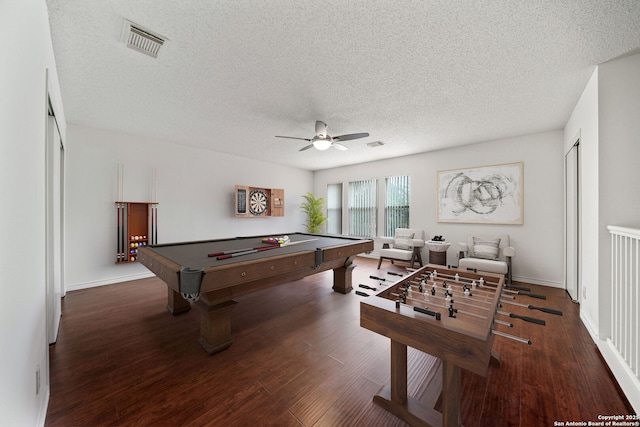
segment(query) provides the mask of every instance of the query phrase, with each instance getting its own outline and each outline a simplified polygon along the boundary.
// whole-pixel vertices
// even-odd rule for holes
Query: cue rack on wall
[[[236,218],[263,217],[275,217],[284,216],[284,189],[280,189],[264,188],[235,185],[235,202],[234,213]]]
[[[137,261],[138,248],[144,246],[157,243],[157,214],[158,202],[116,202],[117,218],[117,240],[116,263],[128,263]]]

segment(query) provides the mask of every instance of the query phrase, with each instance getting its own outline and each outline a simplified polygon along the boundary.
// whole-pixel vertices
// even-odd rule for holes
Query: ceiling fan
[[[344,141],[368,137],[370,133],[360,133],[348,134],[332,137],[327,134],[327,124],[321,121],[316,121],[315,130],[316,130],[316,134],[312,139],[286,136],[277,136],[275,137],[302,140],[310,142],[312,143],[300,149],[299,151],[304,151],[313,147],[319,150],[326,150],[332,146],[340,150],[345,150],[349,149],[338,141]]]

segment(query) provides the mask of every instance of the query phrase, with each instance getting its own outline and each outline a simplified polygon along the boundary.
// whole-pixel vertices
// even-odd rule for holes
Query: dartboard
[[[266,193],[262,190],[251,190],[249,197],[249,208],[250,212],[254,215],[260,215],[264,214],[267,208],[267,197]]]

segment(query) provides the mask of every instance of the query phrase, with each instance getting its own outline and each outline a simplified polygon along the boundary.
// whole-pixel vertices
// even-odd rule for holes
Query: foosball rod
[[[478,288],[475,289],[469,288],[470,293],[475,293],[480,292],[479,296],[484,299],[483,302],[491,303],[494,294],[496,293]],[[434,281],[431,285],[427,280],[424,285],[431,289],[435,283],[437,285]],[[463,286],[459,283],[453,282],[454,285],[458,287]],[[502,296],[508,298],[514,298],[516,297],[510,296]],[[416,282],[411,282],[413,286],[420,286],[413,284]],[[445,282],[449,285],[451,282]],[[490,294],[492,297],[487,298]],[[473,295],[468,295],[471,296]]]
[[[535,294],[529,292],[525,292],[518,290],[509,289],[508,287],[504,287],[503,286],[502,291],[507,293],[530,297],[533,298],[546,300],[548,298],[547,297],[543,295]],[[486,286],[493,288],[493,285],[490,284]]]
[[[521,319],[521,320],[545,326],[546,322],[544,320],[526,316],[521,316],[513,313],[501,311],[498,310],[497,313],[504,316]],[[457,299],[451,303],[466,305],[479,309],[489,310],[488,308],[471,304],[466,303],[459,300],[461,299]],[[501,302],[504,302],[532,309],[540,309],[542,308],[523,304],[501,300]],[[433,297],[437,299],[446,301],[446,298],[441,297],[436,295],[430,295],[427,292],[427,297]],[[418,299],[406,296],[406,298],[426,303],[426,300],[423,301]],[[551,310],[552,314],[556,314],[555,311],[557,310],[547,309],[541,311]],[[399,294],[394,294],[389,291],[389,294],[397,296],[402,296]],[[476,316],[481,317],[481,314]]]
[[[507,285],[506,283],[504,286],[505,287],[524,291],[529,292],[531,291],[531,289],[526,287],[518,286],[511,284]],[[471,271],[475,273],[478,273],[478,270],[475,268],[468,268],[465,270],[470,271]],[[450,265],[449,268],[452,268]],[[493,282],[491,283],[495,283],[497,282]]]
[[[492,334],[503,337],[523,343],[530,345],[533,343],[530,339],[527,339],[504,333],[499,331],[493,330],[491,330]]]
[[[516,318],[527,322],[532,323],[538,324],[544,326],[547,324],[544,320],[530,317],[526,316],[523,316],[508,312],[506,312],[498,310],[497,313],[501,315],[513,318]]]
[[[468,302],[461,301],[460,298],[456,297],[456,301],[461,304],[473,307],[484,310],[488,310],[495,306],[491,302],[486,300],[482,301],[481,299],[478,303],[483,303],[486,305],[484,306],[476,304],[472,304]],[[421,292],[428,297],[434,297],[439,299],[446,300],[446,298],[436,295],[430,294],[430,292],[428,291]],[[478,301],[468,297],[470,298],[464,301]],[[417,285],[410,284],[412,287]],[[461,297],[465,297],[462,294]]]
[[[512,290],[507,287],[503,286],[501,290],[506,293],[518,295],[525,296],[533,298],[546,300],[548,298],[543,295],[535,294],[518,290]],[[476,291],[480,290],[488,293],[490,291],[481,289],[485,286],[494,290],[497,290],[497,286],[493,286],[495,282],[490,282],[485,280],[482,285],[478,284],[475,290]],[[460,277],[456,282],[455,276],[440,274],[443,276],[447,276],[453,279],[453,283],[458,284],[459,286],[459,282],[473,282],[473,279],[464,278]],[[429,277],[429,274],[424,274],[423,277]],[[529,288],[523,288],[529,291]]]
[[[463,314],[468,315],[482,319],[487,319],[487,316],[482,315],[470,312],[459,309],[454,309],[459,313]],[[497,319],[494,319],[494,323],[500,324],[511,328],[514,326],[513,323],[508,322]],[[406,296],[406,298],[415,302],[426,305],[426,301],[421,300]],[[389,292],[389,296],[390,295],[401,297],[403,296],[400,294]],[[415,311],[424,312],[423,310],[416,310],[416,306],[413,307]],[[428,310],[428,306],[423,308]]]
[[[434,271],[436,272],[436,277],[445,277],[449,279],[455,279],[455,275],[439,272],[438,273],[435,269]],[[458,275],[458,281],[467,281],[471,283],[474,280],[479,281],[479,279],[473,279],[466,277],[465,277]],[[498,281],[491,281],[481,276],[485,284],[491,283],[496,285],[497,286]],[[430,273],[428,272],[421,273],[425,275],[430,275]]]
[[[564,312],[557,310],[543,307],[539,307],[528,304],[517,303],[517,302],[512,301],[508,301],[501,299],[500,302],[512,305],[514,305],[527,308],[533,310],[538,310],[547,313],[562,316]]]
[[[451,299],[451,303],[460,304],[472,307],[478,309],[489,310],[489,308],[463,302],[458,299],[455,300]],[[447,302],[446,298],[440,296],[434,295],[428,294],[430,293],[425,292],[426,297],[430,298],[434,298]],[[419,299],[406,296],[406,298],[424,303],[429,302],[425,299]],[[390,295],[401,296],[401,294],[397,294],[389,292]],[[482,318],[486,318],[486,316],[477,315]]]

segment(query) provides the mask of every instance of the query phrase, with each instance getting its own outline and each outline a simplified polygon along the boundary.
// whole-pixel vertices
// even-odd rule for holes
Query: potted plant
[[[308,192],[306,195],[302,196],[305,200],[301,205],[301,210],[307,214],[307,223],[305,224],[309,233],[320,233],[320,227],[327,221],[327,217],[325,216],[323,207],[325,199],[316,197],[313,193]]]

